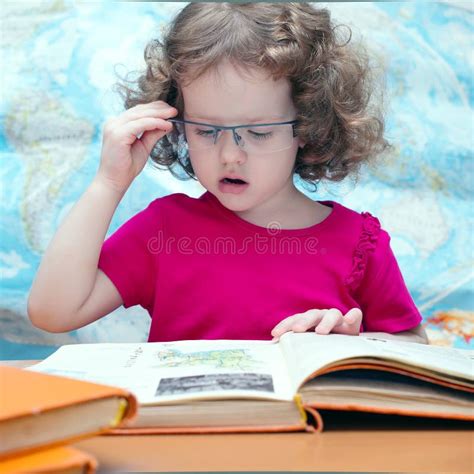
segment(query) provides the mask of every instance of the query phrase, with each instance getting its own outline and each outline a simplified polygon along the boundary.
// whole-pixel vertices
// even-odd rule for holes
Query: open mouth
[[[225,178],[220,181],[227,184],[247,184],[246,182],[240,179],[235,179]]]

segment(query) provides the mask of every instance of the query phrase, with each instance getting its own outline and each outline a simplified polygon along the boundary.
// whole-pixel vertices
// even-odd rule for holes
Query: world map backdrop
[[[27,296],[43,253],[59,224],[92,179],[99,163],[104,120],[121,112],[124,107],[112,86],[128,72],[144,69],[143,48],[150,39],[161,35],[161,29],[186,3],[85,2],[45,1],[2,4],[0,29],[2,80],[0,136],[1,181],[0,250],[0,358],[41,358],[62,344],[81,342],[123,342],[146,341],[150,322],[148,314],[141,307],[121,308],[97,322],[79,330],[63,334],[50,334],[32,327],[26,314]],[[351,26],[354,40],[362,39],[386,74],[386,115],[387,137],[395,147],[377,166],[365,169],[357,185],[351,181],[321,186],[315,194],[296,184],[313,199],[333,199],[359,212],[368,211],[377,216],[392,238],[391,244],[411,293],[424,318],[423,324],[433,344],[470,348],[474,329],[473,162],[473,24],[474,10],[469,2],[316,3],[331,10],[335,22]],[[196,198],[205,191],[196,181],[181,181],[148,165],[130,188],[115,213],[108,235],[157,197],[180,191]]]

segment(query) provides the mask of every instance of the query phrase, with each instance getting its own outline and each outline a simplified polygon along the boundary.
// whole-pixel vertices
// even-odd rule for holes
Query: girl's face
[[[293,184],[293,170],[298,146],[305,146],[296,137],[289,148],[268,154],[249,153],[236,145],[231,131],[220,132],[218,140],[212,147],[201,150],[190,150],[190,160],[197,178],[206,189],[217,197],[224,206],[238,214],[251,213],[256,214],[275,211],[296,193],[296,189]],[[184,119],[208,124],[228,126],[255,123],[269,123],[295,120],[296,112],[291,96],[290,84],[286,78],[276,81],[257,70],[252,70],[251,78],[247,72],[244,77],[230,62],[219,64],[218,70],[212,70],[189,84],[182,87],[184,102]],[[220,182],[227,175],[237,175],[249,184],[238,194],[226,191]]]

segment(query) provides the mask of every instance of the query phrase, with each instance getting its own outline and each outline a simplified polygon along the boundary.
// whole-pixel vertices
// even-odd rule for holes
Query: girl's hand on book
[[[151,152],[157,141],[172,130],[173,124],[165,120],[175,116],[179,112],[162,100],[150,103],[136,105],[118,116],[108,120],[104,126],[101,159],[97,177],[101,181],[119,191],[125,192],[135,178],[143,169]]]
[[[335,307],[330,309],[312,309],[305,312],[293,315],[284,319],[274,327],[270,334],[273,336],[272,342],[279,340],[280,336],[286,332],[292,331],[295,332],[305,332],[312,328],[317,334],[326,335],[332,332],[333,333],[349,335],[359,335],[362,318],[362,311],[358,308],[353,308],[344,315]]]

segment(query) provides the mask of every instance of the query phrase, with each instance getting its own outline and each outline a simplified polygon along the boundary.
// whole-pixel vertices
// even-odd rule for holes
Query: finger
[[[160,110],[156,108],[150,107],[139,109],[129,109],[128,111],[124,112],[118,116],[115,119],[118,124],[125,124],[131,121],[143,118],[150,117],[160,118],[163,114],[164,110]]]
[[[165,134],[170,132],[165,132],[161,130],[155,130],[151,131],[146,131],[140,138],[140,140],[143,144],[148,154],[149,155],[156,144]]]
[[[274,336],[279,336],[284,333],[292,330],[296,332],[304,332],[309,328],[315,325],[324,315],[326,309],[321,310],[319,309],[312,309],[302,313],[298,313],[286,318],[279,323],[274,328],[271,333]]]
[[[147,108],[164,109],[169,108],[173,108],[173,106],[164,101],[160,100],[156,101],[154,101],[138,104],[126,110],[125,113],[129,112],[127,111],[138,110]]]
[[[315,332],[318,334],[323,334],[325,335],[330,333],[334,327],[338,325],[342,322],[343,318],[342,312],[336,308],[332,308],[327,310],[323,318],[319,324],[315,328]]]
[[[343,322],[348,324],[351,325],[359,325],[362,321],[362,316],[363,316],[362,312],[360,308],[353,308],[350,310],[344,315]]]
[[[159,118],[166,119],[170,118],[175,117],[178,113],[177,109],[173,108],[165,108],[153,107],[150,106],[138,109],[132,108],[115,118],[116,125],[123,125],[131,121],[137,120],[143,118]]]
[[[295,314],[286,318],[281,321],[272,329],[271,334],[273,336],[277,336],[277,337],[284,333],[288,331],[291,326],[292,322],[295,318],[299,316],[299,314]]]
[[[304,313],[299,316],[292,324],[291,329],[295,332],[304,332],[318,324],[323,319],[328,309],[311,309]]]
[[[338,325],[333,328],[332,332],[337,334],[356,335],[360,334],[360,328],[363,316],[362,311],[358,308],[351,308],[344,316],[341,324]]]
[[[147,131],[154,130],[159,131],[163,135],[169,132],[173,127],[172,123],[166,121],[158,118],[143,118],[128,123],[117,128],[115,132],[118,137],[123,137],[128,144],[133,144],[137,138]]]

